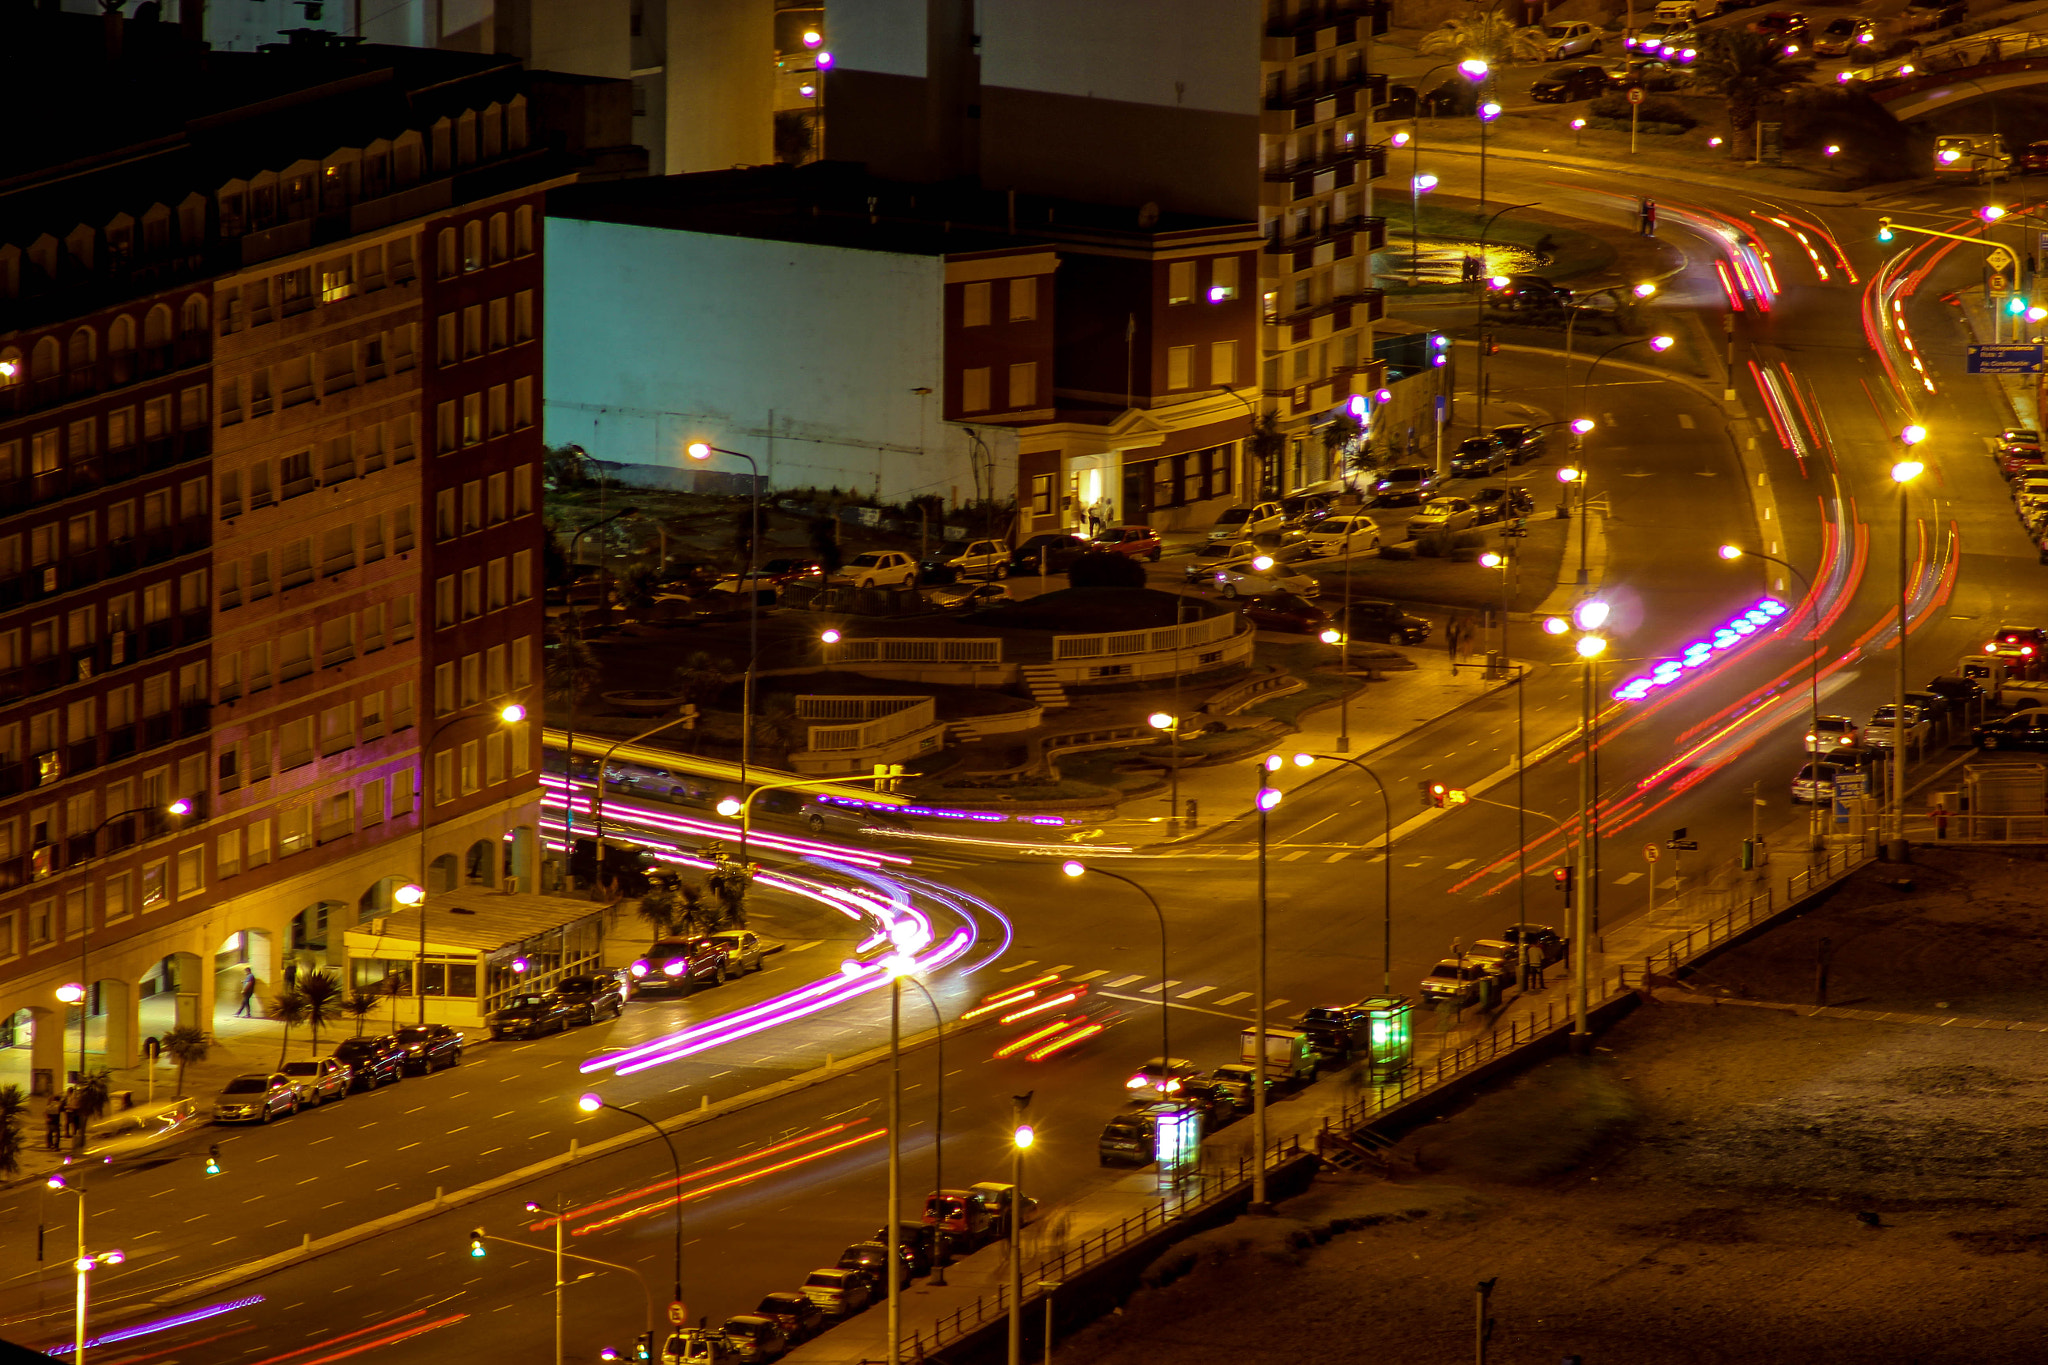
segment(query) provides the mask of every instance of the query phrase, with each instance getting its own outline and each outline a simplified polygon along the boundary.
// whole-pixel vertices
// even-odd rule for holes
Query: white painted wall
[[[550,217],[547,221],[544,438],[551,445],[581,444],[597,460],[647,467],[647,482],[688,465],[683,448],[697,439],[752,455],[770,488],[853,488],[891,503],[928,493],[966,502],[978,492],[970,427],[941,421],[943,259]],[[980,457],[982,483],[993,455],[996,496],[1013,496],[1016,486],[1015,439],[1007,428],[975,427],[987,450]],[[745,464],[720,455],[708,468],[744,475]]]

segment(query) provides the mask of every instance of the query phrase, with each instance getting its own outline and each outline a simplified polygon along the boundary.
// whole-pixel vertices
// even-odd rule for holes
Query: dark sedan
[[[1089,542],[1076,535],[1060,533],[1047,533],[1034,536],[1019,545],[1012,555],[1010,565],[1012,573],[1039,574],[1063,573],[1082,555],[1093,549]]]
[[[1497,438],[1489,435],[1467,439],[1461,442],[1450,461],[1450,470],[1454,477],[1482,477],[1507,470],[1511,462],[1510,454]]]
[[[601,1015],[609,1014],[614,1020],[622,1014],[625,1001],[624,988],[616,975],[609,973],[566,976],[555,985],[554,996],[568,1012],[572,1022],[594,1024]]]
[[[1508,486],[1486,486],[1469,495],[1469,499],[1477,511],[1479,524],[1490,524],[1511,518],[1529,515],[1534,509],[1534,499],[1525,488]]]
[[[1580,65],[1558,69],[1539,79],[1530,86],[1530,98],[1540,103],[1562,103],[1594,98],[1608,90],[1609,84],[1606,73],[1596,66]]]
[[[1541,428],[1524,424],[1512,424],[1495,427],[1493,434],[1509,452],[1512,463],[1518,465],[1537,458],[1545,454],[1547,446],[1547,433]]]
[[[1256,628],[1308,633],[1318,632],[1330,626],[1330,616],[1319,607],[1292,593],[1281,592],[1243,598],[1241,604],[1246,617]]]
[[[566,1030],[572,1016],[568,1007],[552,994],[529,993],[512,997],[501,1007],[490,1012],[486,1020],[491,1039],[533,1038]]]
[[[2048,751],[2048,708],[2020,712],[1983,723],[1973,730],[1972,738],[1977,747],[1992,750],[2023,750]]]
[[[404,1070],[424,1073],[457,1064],[461,1058],[464,1035],[448,1026],[440,1023],[402,1027],[396,1035],[396,1043],[403,1055]]]
[[[369,1035],[345,1039],[334,1049],[333,1057],[351,1067],[351,1089],[373,1089],[403,1079],[404,1058],[395,1038],[389,1035]]]

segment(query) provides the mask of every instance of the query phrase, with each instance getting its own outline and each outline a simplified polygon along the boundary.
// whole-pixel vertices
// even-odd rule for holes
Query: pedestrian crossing
[[[1008,975],[1030,972],[1033,977],[1058,976],[1064,983],[1087,984],[1099,995],[1148,1006],[1166,998],[1176,1007],[1234,1018],[1246,1017],[1251,1012],[1242,1003],[1251,999],[1253,992],[1241,990],[1218,996],[1223,987],[1209,983],[1192,983],[1175,978],[1152,978],[1146,973],[1128,973],[1111,978],[1110,969],[1092,969],[1067,976],[1074,964],[1044,965],[1040,959],[1022,959],[995,967],[997,974]],[[1267,1001],[1267,1012],[1273,1013],[1290,1003],[1286,997]]]

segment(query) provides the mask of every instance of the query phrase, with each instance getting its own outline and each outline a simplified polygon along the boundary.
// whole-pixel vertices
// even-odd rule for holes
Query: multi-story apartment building
[[[1261,244],[1251,223],[893,181],[832,162],[570,188],[549,196],[550,295],[554,302],[546,420],[551,444],[579,444],[613,463],[650,466],[649,480],[672,478],[683,444],[698,439],[753,455],[769,485],[856,488],[894,502],[934,494],[947,504],[1018,498],[1020,535],[1085,521],[1150,518],[1163,525],[1196,524],[1230,502],[1245,477],[1241,449],[1258,318],[1249,290]],[[599,355],[583,339],[608,328],[621,344]],[[713,460],[720,476],[745,469]]]
[[[1371,277],[1370,252],[1385,241],[1383,224],[1371,209],[1371,180],[1385,172],[1385,150],[1372,144],[1371,108],[1383,100],[1384,80],[1369,71],[1369,39],[1385,29],[1385,0],[1133,0],[1108,8],[1087,0],[1026,0],[976,7],[969,0],[907,7],[884,0],[833,0],[828,12],[836,61],[824,82],[827,151],[893,177],[948,182],[968,177],[986,187],[1254,223],[1265,246],[1238,287],[1257,295],[1260,325],[1235,382],[1278,424],[1280,456],[1261,463],[1266,489],[1240,483],[1233,497],[1326,483],[1337,474],[1316,432],[1379,383],[1370,330],[1383,305]],[[1111,486],[1126,515],[1142,510],[1121,489],[1159,481],[1129,470]],[[1067,472],[1087,478],[1089,455],[1070,452]],[[1244,438],[1256,414],[1240,409],[1237,436]]]
[[[179,40],[170,25],[111,26],[78,16],[40,15],[11,39],[24,82],[101,90],[134,118],[57,166],[27,165],[0,193],[0,481],[0,714],[0,1063],[50,1084],[83,1048],[111,1067],[130,1065],[141,1037],[179,1022],[207,1027],[247,970],[268,996],[287,964],[340,967],[340,932],[390,910],[397,885],[535,887],[538,879],[540,192],[582,173],[634,170],[624,84],[551,76],[468,56],[313,44],[221,60]],[[88,987],[83,1024],[54,994],[67,982]],[[173,86],[200,103],[165,111],[145,96]],[[500,718],[516,702],[533,721]]]

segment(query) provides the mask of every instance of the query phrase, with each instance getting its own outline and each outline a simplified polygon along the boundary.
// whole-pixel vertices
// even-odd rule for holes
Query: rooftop
[[[489,954],[512,947],[543,933],[603,912],[603,907],[586,900],[554,896],[504,893],[487,887],[467,887],[429,895],[425,910],[427,951],[441,953],[471,951]],[[416,950],[420,940],[420,910],[401,909],[384,918],[381,934],[376,919],[347,930],[351,951],[376,955],[378,942],[405,956]]]

